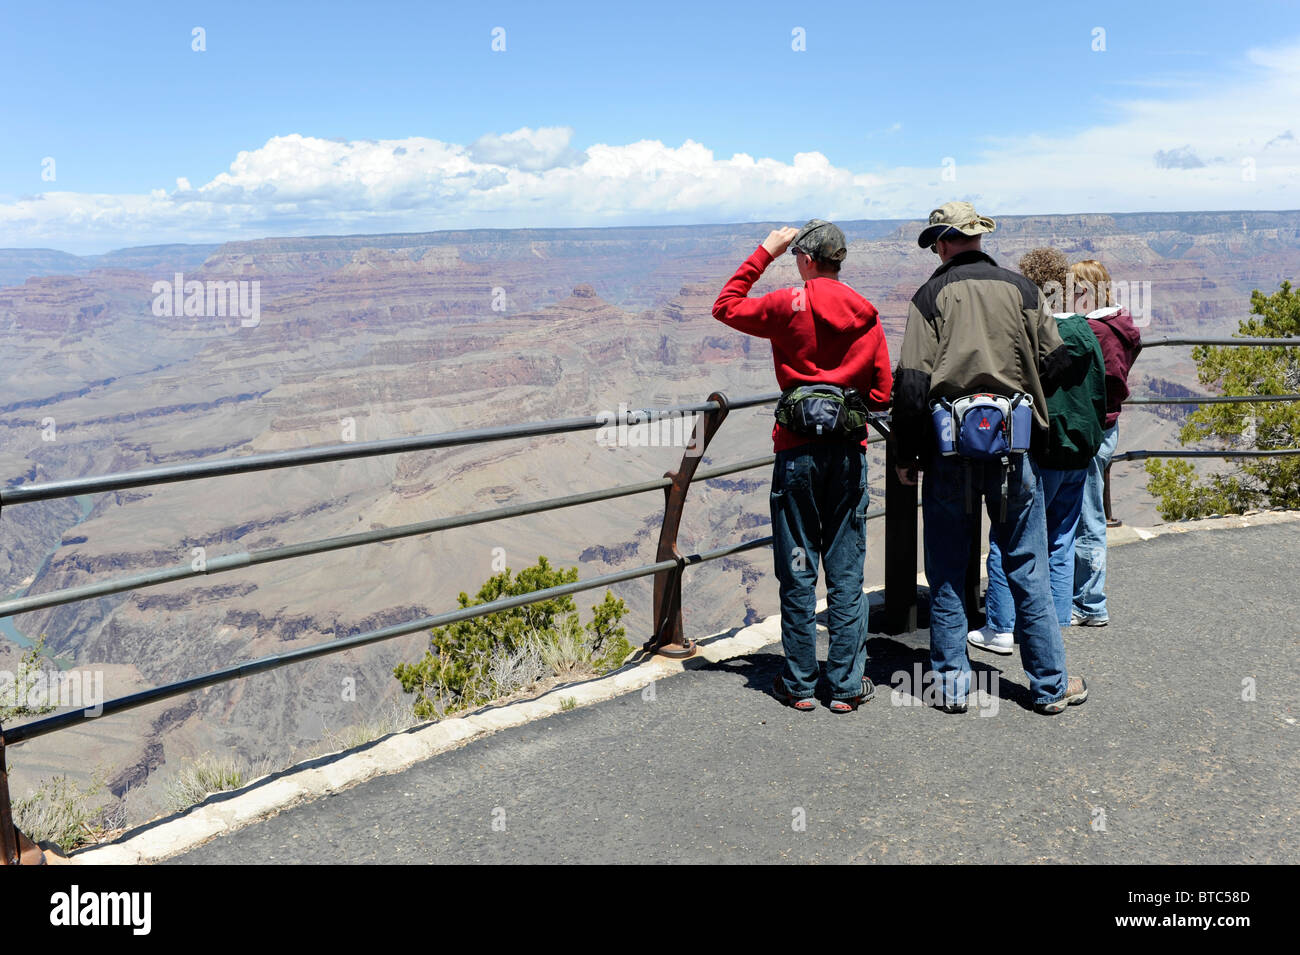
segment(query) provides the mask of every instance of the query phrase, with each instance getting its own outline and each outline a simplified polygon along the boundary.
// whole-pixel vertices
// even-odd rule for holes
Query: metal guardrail
[[[1169,450],[1135,450],[1118,453],[1112,457],[1112,461],[1142,460],[1152,458],[1207,458],[1230,459],[1259,458],[1292,456],[1300,454],[1300,449],[1283,449],[1261,450],[1254,449],[1232,450],[1214,450],[1173,449]]]
[[[1247,346],[1251,347],[1264,346],[1300,347],[1300,338],[1254,338],[1234,336],[1226,337],[1167,337],[1142,341],[1143,348],[1166,346]]]
[[[96,493],[311,464],[332,462],[528,437],[542,436],[603,428],[612,424],[607,417],[598,415],[584,418],[558,419],[513,426],[504,426],[357,443],[348,443],[317,448],[251,455],[239,458],[164,467],[97,477],[0,488],[0,508],[16,504]],[[650,423],[682,414],[717,412],[719,404],[712,400],[699,404],[674,406],[663,409],[640,409],[626,413],[628,425]],[[732,409],[755,406],[778,400],[779,392],[743,398],[732,404]]]
[[[775,403],[780,393],[761,394],[734,401],[717,392],[704,403],[631,411],[620,421],[633,427],[687,414],[700,414],[680,468],[658,479],[516,505],[296,544],[210,558],[201,570],[188,563],[111,580],[0,601],[0,618],[194,577],[237,570],[263,564],[597,502],[662,489],[667,499],[655,563],[415,620],[223,668],[86,707],[0,730],[0,862],[11,863],[32,851],[10,819],[4,748],[92,719],[96,719],[228,681],[455,622],[642,577],[655,576],[655,629],[646,649],[680,658],[694,653],[694,642],[684,639],[681,622],[681,575],[684,568],[772,544],[770,536],[684,556],[677,551],[676,534],[689,484],[772,465],[775,454],[707,468],[698,468],[710,440],[730,410]],[[614,424],[606,416],[594,416],[285,452],[0,489],[0,507],[86,494],[460,445],[597,429]],[[882,433],[868,438],[868,443],[882,442],[887,429],[881,414],[871,420]],[[884,517],[884,509],[868,512],[868,520]]]
[[[481,616],[668,571],[679,566],[690,566],[770,544],[773,539],[769,536],[681,558],[663,561],[630,570],[615,572],[464,608],[393,625],[345,638],[321,643],[235,665],[105,702],[94,717],[88,717],[84,711],[71,711],[20,725],[6,732],[7,744],[14,744],[39,737],[90,718],[100,718],[206,687],[297,663]]]
[[[440,518],[298,544],[256,550],[206,559],[202,569],[196,569],[191,562],[108,581],[71,587],[39,594],[0,600],[0,618],[190,578],[232,571],[256,565],[399,539],[638,494],[671,487],[672,480],[667,477],[635,484],[580,493],[533,503],[515,505],[463,515]],[[693,480],[707,480],[772,464],[776,456],[770,455],[729,465],[704,469]],[[875,436],[869,443],[884,440]]]
[[[187,564],[97,583],[0,601],[0,618],[198,576],[590,503],[664,489],[665,504],[655,563],[398,624],[223,668],[88,707],[0,729],[0,865],[34,860],[40,853],[12,824],[4,748],[71,726],[235,679],[464,620],[641,577],[654,576],[654,628],[645,649],[678,658],[693,655],[696,644],[683,633],[681,613],[681,573],[687,567],[772,544],[770,536],[690,555],[678,552],[677,533],[690,484],[772,464],[774,455],[699,470],[704,451],[731,410],[773,403],[780,393],[769,393],[732,401],[716,391],[703,403],[629,412],[628,425],[651,423],[676,415],[699,414],[689,448],[678,468],[658,479],[468,514],[213,558],[200,571]],[[597,416],[313,448],[0,489],[0,508],[50,499],[306,465],[609,427],[609,418]],[[893,442],[886,442],[886,507],[867,512],[867,519],[886,518],[884,630],[896,634],[916,627],[917,487],[899,483],[893,467]],[[1300,340],[1161,339],[1143,345],[1219,344],[1300,346]],[[967,607],[977,606],[981,531],[977,508],[972,561],[967,583]],[[1116,456],[1116,461],[1148,456],[1248,456],[1250,452],[1169,452],[1131,451]],[[870,422],[877,432],[867,443],[885,442],[889,434],[888,415],[874,414]],[[1210,399],[1134,399],[1143,404],[1209,403]],[[1300,400],[1300,396],[1261,396],[1252,400]]]
[[[1124,404],[1151,405],[1175,405],[1184,404],[1191,405],[1214,404],[1288,402],[1300,400],[1300,395],[1289,394],[1283,395],[1249,396],[1206,396],[1152,397],[1144,396],[1126,398]]]

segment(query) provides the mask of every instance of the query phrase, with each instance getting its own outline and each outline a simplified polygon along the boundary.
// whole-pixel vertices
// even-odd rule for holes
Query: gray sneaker
[[[1083,704],[1087,698],[1087,683],[1082,677],[1068,677],[1066,694],[1061,699],[1049,703],[1035,704],[1035,708],[1040,714],[1053,715],[1062,712],[1068,706]]]
[[[1071,618],[1071,626],[1104,627],[1108,625],[1108,617],[1093,617],[1082,615],[1076,611],[1072,611]]]

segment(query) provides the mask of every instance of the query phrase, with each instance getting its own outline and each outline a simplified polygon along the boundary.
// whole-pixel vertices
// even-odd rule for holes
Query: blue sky
[[[598,225],[762,219],[832,214],[845,218],[917,217],[948,197],[981,199],[993,214],[1220,208],[1300,208],[1300,11],[1295,3],[1159,3],[878,3],[834,5],[667,3],[629,7],[609,4],[273,3],[6,4],[0,24],[0,246],[49,246],[84,252],[155,241],[211,241],[267,235],[499,226]],[[494,27],[504,28],[505,51],[492,50]],[[194,27],[204,29],[205,51],[192,50]],[[804,30],[806,50],[792,49],[794,29]]]

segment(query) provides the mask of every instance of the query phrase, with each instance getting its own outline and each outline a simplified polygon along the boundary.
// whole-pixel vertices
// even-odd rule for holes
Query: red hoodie
[[[1087,315],[1088,323],[1098,340],[1102,351],[1106,374],[1107,413],[1105,423],[1107,430],[1116,423],[1124,401],[1130,394],[1127,380],[1130,369],[1142,348],[1141,336],[1126,308],[1108,307],[1093,311]]]
[[[817,277],[798,287],[783,288],[758,298],[747,298],[752,286],[774,258],[760,245],[726,284],[714,304],[712,314],[719,321],[742,332],[771,340],[776,379],[782,391],[804,383],[831,384],[858,389],[872,410],[886,409],[893,384],[887,347],[875,307],[851,287],[833,278]],[[773,430],[774,450],[778,452],[815,440],[792,432],[777,423]]]

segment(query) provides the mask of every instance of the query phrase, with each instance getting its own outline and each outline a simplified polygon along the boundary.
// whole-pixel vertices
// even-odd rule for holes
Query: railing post
[[[7,766],[3,726],[0,724],[0,865],[45,865],[44,852],[18,830],[13,823],[7,774]]]
[[[973,508],[966,580],[965,585],[965,606],[968,630],[978,629],[984,622],[979,612],[980,577],[982,568],[981,551],[984,539],[982,524],[982,502],[978,490],[972,490]]]
[[[664,476],[673,482],[665,490],[665,508],[655,561],[677,560],[676,568],[655,573],[653,593],[654,631],[645,649],[673,658],[690,658],[696,651],[695,642],[684,637],[681,610],[681,584],[684,561],[677,548],[677,537],[685,501],[693,476],[714,434],[727,416],[729,408],[725,395],[715,391],[706,401],[719,405],[716,410],[702,412],[695,424],[690,441],[677,471],[669,471]]]
[[[1104,472],[1104,489],[1103,493],[1104,513],[1108,527],[1114,527],[1122,525],[1122,521],[1115,519],[1113,515],[1111,500],[1111,464],[1109,461]]]
[[[20,865],[16,832],[13,825],[8,785],[3,729],[0,724],[0,865]]]
[[[894,440],[886,440],[885,486],[885,602],[882,631],[888,634],[897,634],[917,630],[917,486],[903,484],[896,475]]]

